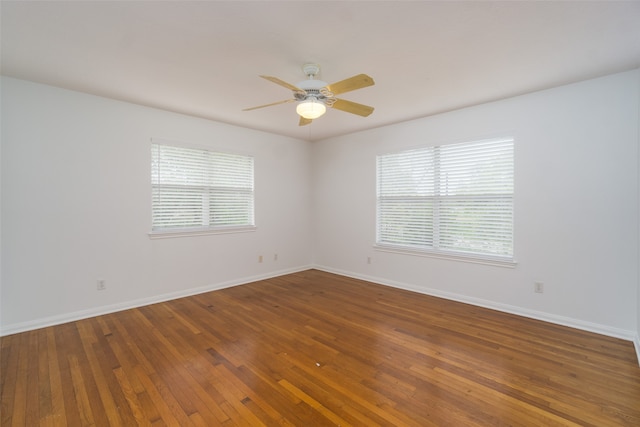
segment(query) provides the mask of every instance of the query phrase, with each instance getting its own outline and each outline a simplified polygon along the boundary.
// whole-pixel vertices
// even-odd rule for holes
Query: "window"
[[[513,204],[514,180],[513,139],[494,139],[467,143],[428,147],[377,156],[377,245],[381,248],[406,250],[437,254],[487,259],[501,261],[513,261]]]
[[[151,152],[152,214],[152,233],[183,232],[193,233],[241,230],[254,227],[254,166],[253,157],[247,156],[209,151],[202,149],[184,147],[153,142]]]

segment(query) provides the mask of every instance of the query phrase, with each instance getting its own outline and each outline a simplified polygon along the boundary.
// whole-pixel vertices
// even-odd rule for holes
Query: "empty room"
[[[640,1],[4,1],[0,1],[0,425],[6,426],[640,426]]]

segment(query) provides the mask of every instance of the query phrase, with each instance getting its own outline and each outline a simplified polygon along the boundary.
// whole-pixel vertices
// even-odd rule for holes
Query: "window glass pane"
[[[449,250],[494,255],[511,255],[513,250],[511,237],[513,225],[512,221],[513,213],[511,198],[482,198],[471,199],[442,199],[440,203],[439,218],[439,247]]]
[[[513,146],[511,140],[492,140],[438,147],[440,172],[439,182],[441,195],[508,194],[513,194]]]
[[[513,198],[514,184],[513,139],[505,138],[416,149],[378,156],[377,161],[377,244],[388,245],[430,251],[450,252],[513,259]]]
[[[379,181],[378,194],[381,196],[391,195],[396,196],[432,196],[434,193],[434,161],[432,149],[422,149],[387,155],[378,157],[378,168],[381,174]]]
[[[153,143],[151,165],[152,197],[152,229],[158,231],[198,229],[214,229],[219,227],[242,226],[254,226],[253,158],[249,156],[215,152],[200,149],[180,147],[162,143]]]
[[[234,192],[230,191],[226,192],[211,192],[209,200],[210,223],[215,226],[227,226],[253,224],[253,193]]]
[[[432,200],[421,198],[410,199],[402,198],[399,199],[390,198],[386,199],[381,199],[379,203],[379,223],[378,242],[395,245],[404,245],[419,248],[432,247],[433,221],[433,204]]]
[[[173,188],[169,187],[160,187],[154,186],[152,189],[152,206],[153,222],[154,228],[202,227],[204,225],[203,220],[203,198],[202,191],[196,188],[178,187]]]

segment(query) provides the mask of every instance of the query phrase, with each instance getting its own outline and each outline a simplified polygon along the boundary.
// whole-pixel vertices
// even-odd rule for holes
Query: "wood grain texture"
[[[317,271],[311,270],[250,284],[1,338],[1,426],[330,426],[640,426],[640,369],[630,342]]]

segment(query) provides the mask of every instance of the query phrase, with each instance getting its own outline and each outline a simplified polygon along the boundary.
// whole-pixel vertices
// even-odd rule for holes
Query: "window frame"
[[[384,252],[469,262],[507,267],[515,267],[517,264],[515,256],[515,138],[511,136],[501,136],[474,140],[469,140],[455,143],[436,145],[424,145],[376,155],[376,206],[375,223],[376,230],[374,250]],[[422,201],[429,200],[433,202],[431,208],[433,212],[430,217],[431,223],[427,223],[426,228],[431,227],[432,232],[426,236],[425,246],[397,243],[385,242],[381,240],[381,196],[381,163],[381,157],[399,155],[410,152],[429,151],[433,152],[431,160],[433,168],[433,182],[431,188],[433,195],[413,196],[413,200]],[[438,213],[443,201],[454,199],[469,201],[475,199],[489,199],[496,200],[501,198],[510,200],[510,245],[511,251],[510,255],[501,255],[443,248],[439,247],[440,234],[440,224],[438,224]],[[438,194],[441,180],[440,173],[441,162],[439,157],[441,148],[495,142],[506,141],[511,143],[511,193],[491,196],[486,194],[461,196]]]
[[[160,139],[152,137],[150,146],[151,154],[151,169],[150,173],[151,193],[151,212],[149,238],[158,239],[219,234],[239,233],[252,232],[256,230],[255,215],[255,159],[252,155],[224,150],[220,150],[210,147]],[[162,184],[154,182],[153,159],[156,146],[167,146],[172,148],[205,152],[210,155],[235,156],[243,157],[251,160],[251,172],[246,176],[251,178],[251,189],[235,189],[237,194],[243,193],[251,196],[251,205],[248,212],[250,219],[249,224],[229,225],[209,225],[210,200],[212,196],[230,191],[220,186],[201,184],[203,185],[185,184]],[[207,225],[195,226],[161,227],[157,228],[154,224],[154,194],[156,187],[173,188],[184,188],[202,194],[202,222]],[[207,174],[211,174],[213,169],[207,169]]]

